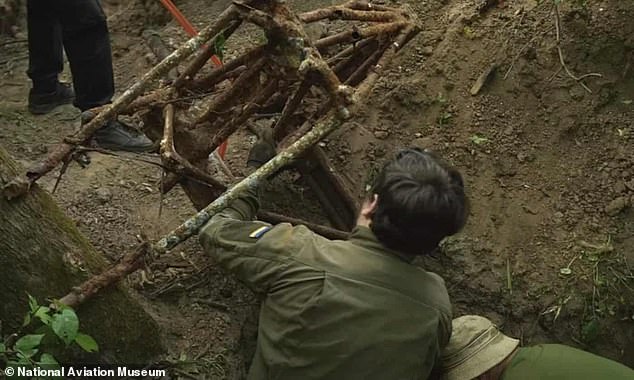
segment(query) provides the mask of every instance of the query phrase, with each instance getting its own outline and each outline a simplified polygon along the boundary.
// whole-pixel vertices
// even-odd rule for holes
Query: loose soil
[[[486,315],[500,325],[506,333],[521,338],[523,344],[560,342],[592,351],[634,367],[634,247],[634,23],[634,2],[587,0],[584,5],[565,0],[561,6],[561,50],[571,74],[601,73],[601,77],[585,77],[589,92],[563,70],[558,56],[554,15],[548,1],[429,0],[394,2],[411,4],[420,19],[423,31],[409,43],[378,83],[364,110],[347,128],[330,136],[322,145],[361,200],[369,176],[400,147],[414,145],[436,150],[463,171],[471,204],[470,222],[462,233],[447,240],[434,256],[420,260],[418,264],[445,277],[457,315],[469,313]],[[201,378],[243,378],[253,351],[259,298],[212,263],[193,238],[146,269],[126,279],[162,326],[175,375],[186,373]],[[160,169],[125,158],[91,154],[91,165],[82,169],[73,164],[57,188],[55,198],[102,253],[114,262],[139,239],[160,237],[194,212],[190,202],[178,187],[162,198],[157,191]],[[53,145],[77,126],[79,114],[72,106],[62,107],[50,115],[34,117],[25,110],[28,88],[24,27],[14,39],[0,40],[1,65],[0,143],[25,165],[43,158]],[[187,37],[153,1],[119,2],[110,0],[105,3],[109,18],[118,91],[124,90],[155,63],[140,34],[145,28],[154,27],[173,48]],[[267,197],[267,208],[322,224],[326,220],[310,191],[296,176],[284,174]],[[225,1],[181,0],[178,5],[197,27],[204,26],[231,2]],[[253,138],[245,133],[230,141],[228,164],[238,174]],[[226,56],[235,55],[243,44],[263,37],[248,30],[227,45]],[[493,64],[497,69],[477,96],[469,94],[473,83]],[[298,11],[328,5],[330,1],[291,2]],[[46,189],[53,189],[55,173],[39,181]]]

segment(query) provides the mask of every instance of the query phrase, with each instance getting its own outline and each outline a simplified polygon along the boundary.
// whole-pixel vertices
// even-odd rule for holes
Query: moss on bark
[[[4,335],[17,330],[27,309],[27,293],[35,296],[41,304],[48,298],[60,298],[91,275],[100,272],[108,264],[79,231],[74,224],[60,209],[48,193],[35,185],[27,195],[10,201],[0,197],[0,317]],[[138,364],[147,363],[163,351],[158,325],[122,285],[105,291],[83,305],[77,310],[80,320],[80,329],[94,337],[100,345],[101,351],[99,361],[104,359],[117,364]],[[21,170],[0,146],[0,188]]]

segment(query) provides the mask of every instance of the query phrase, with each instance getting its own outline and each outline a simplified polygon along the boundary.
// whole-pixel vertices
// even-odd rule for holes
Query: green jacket
[[[634,370],[614,361],[577,349],[568,346],[556,344],[544,344],[520,348],[502,375],[502,380],[603,380],[634,380]]]
[[[200,233],[200,240],[206,252],[210,253],[220,264],[254,289],[266,295],[260,311],[257,348],[248,379],[292,379],[381,380],[426,379],[450,337],[452,314],[447,290],[441,278],[401,259],[398,254],[384,247],[367,227],[356,227],[348,241],[331,241],[303,227],[284,223],[274,226],[252,220],[258,208],[257,196],[251,193],[231,203],[229,208],[213,217]]]

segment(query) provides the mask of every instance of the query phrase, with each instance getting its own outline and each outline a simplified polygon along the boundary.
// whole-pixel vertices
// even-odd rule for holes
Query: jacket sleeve
[[[260,292],[268,292],[288,269],[291,264],[290,257],[301,248],[301,240],[307,238],[308,230],[302,227],[294,227],[287,223],[283,223],[275,226],[262,222],[252,220],[260,206],[254,189],[232,202],[230,206],[214,216],[200,232],[199,239],[205,251],[217,260],[220,266],[231,272],[248,285],[254,290]]]
[[[440,312],[439,329],[439,341],[441,350],[445,348],[449,342],[451,336],[452,330],[452,317],[451,313],[446,313]]]

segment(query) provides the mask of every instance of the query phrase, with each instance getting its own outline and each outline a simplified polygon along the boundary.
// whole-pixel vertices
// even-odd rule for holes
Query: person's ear
[[[371,198],[363,202],[360,213],[364,218],[371,219],[372,216],[376,210],[378,206],[378,196],[377,194],[373,194]]]

